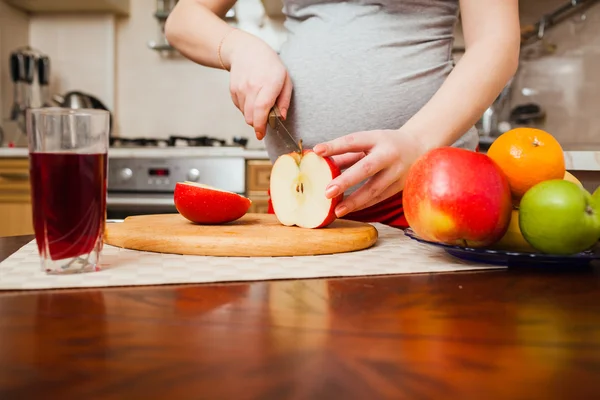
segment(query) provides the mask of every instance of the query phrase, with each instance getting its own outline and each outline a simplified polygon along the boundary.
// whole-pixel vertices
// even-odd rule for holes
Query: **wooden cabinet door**
[[[5,236],[24,235],[33,234],[32,213],[31,204],[27,203],[0,203],[0,221],[3,221],[0,225],[0,237]]]
[[[33,230],[29,178],[28,158],[0,158],[0,236],[7,236],[33,234]]]
[[[246,181],[247,191],[246,195],[253,201],[249,211],[251,213],[268,213],[268,193],[270,182],[270,177],[272,165],[269,160],[249,160],[247,163],[247,179]]]
[[[269,188],[271,170],[272,166],[269,160],[249,160],[247,163],[247,180],[246,184],[248,193],[261,193],[266,194]]]
[[[250,213],[259,213],[264,214],[268,213],[268,197],[262,196],[251,196],[250,199],[252,202],[252,204],[249,210]]]

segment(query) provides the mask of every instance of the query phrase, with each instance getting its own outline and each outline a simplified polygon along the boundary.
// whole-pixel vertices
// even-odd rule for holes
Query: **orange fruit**
[[[518,200],[523,196],[528,189],[543,181],[554,179],[564,179],[566,170],[563,149],[559,143],[550,133],[535,128],[519,127],[506,132],[499,136],[490,146],[487,155],[495,161],[507,176],[512,193],[513,199]]]

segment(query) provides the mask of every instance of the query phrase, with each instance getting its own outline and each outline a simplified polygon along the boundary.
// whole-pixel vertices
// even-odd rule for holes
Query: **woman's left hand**
[[[424,151],[424,147],[416,135],[405,132],[401,130],[378,130],[353,133],[315,146],[313,150],[320,156],[331,156],[342,170],[346,169],[341,175],[331,181],[326,190],[326,197],[331,198],[345,191],[351,187],[368,179],[363,185],[339,204],[336,208],[336,215],[340,218],[349,213],[369,207],[390,197],[402,190],[407,170]]]

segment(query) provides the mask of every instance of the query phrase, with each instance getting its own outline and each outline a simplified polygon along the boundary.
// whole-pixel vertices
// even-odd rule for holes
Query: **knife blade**
[[[296,142],[290,133],[281,120],[281,114],[277,106],[274,106],[271,110],[269,114],[268,123],[285,145],[289,149],[294,152],[302,153],[302,149],[300,145]],[[282,131],[278,130],[281,126]]]

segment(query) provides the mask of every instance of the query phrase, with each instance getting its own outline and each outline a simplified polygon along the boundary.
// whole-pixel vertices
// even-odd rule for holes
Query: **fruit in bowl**
[[[508,131],[502,134],[493,142],[486,154],[499,165],[509,181],[514,204],[518,205],[524,194],[535,185],[546,180],[571,178],[567,175],[563,150],[558,141],[548,132],[538,129],[526,127],[520,127]]]
[[[567,171],[566,171],[563,179],[577,184],[578,186],[583,187],[583,185],[580,180],[575,177],[574,175]]]
[[[279,156],[273,165],[270,177],[270,194],[274,213],[281,224],[288,226],[296,226],[306,228],[322,228],[328,226],[336,219],[335,210],[336,205],[343,199],[343,193],[329,200],[325,195],[325,189],[332,179],[340,175],[340,170],[331,157],[321,157],[309,149],[303,149],[302,153],[294,152]]]
[[[534,253],[538,252],[524,237],[519,226],[519,210],[513,208],[508,228],[503,237],[497,242],[492,244],[489,248],[496,250],[501,250],[515,252],[521,252]]]
[[[521,200],[519,208],[519,225],[524,237],[534,248],[543,253],[561,255],[571,255],[582,252],[591,248],[600,240],[600,190],[596,190],[593,195],[577,184],[567,180],[558,179],[544,181],[534,186],[525,193]]]
[[[511,192],[507,179],[497,164],[485,154],[453,147],[445,147],[429,151],[418,159],[408,171],[403,192],[403,202],[405,217],[415,233],[423,239],[440,243],[478,248],[487,247],[501,239],[507,230],[512,213]]]
[[[239,194],[219,189],[208,185],[192,182],[177,182],[175,187],[174,196],[174,201],[177,211],[185,218],[192,222],[199,224],[221,224],[234,221],[246,214],[252,204],[251,200]]]

